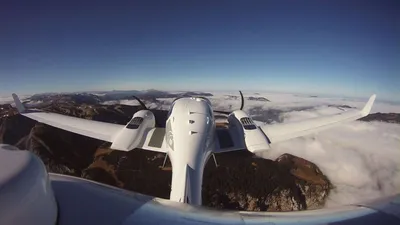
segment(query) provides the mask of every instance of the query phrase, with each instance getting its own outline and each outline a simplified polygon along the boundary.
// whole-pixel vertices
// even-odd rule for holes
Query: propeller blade
[[[244,104],[244,99],[243,95],[241,91],[239,91],[241,96],[241,105],[240,110],[243,110]]]
[[[132,97],[136,99],[142,107],[146,110],[148,110],[148,109],[144,103],[137,97],[133,95]]]
[[[244,99],[243,95],[241,91],[239,91],[241,98],[241,103],[240,110],[243,110],[244,104]],[[230,112],[217,110],[213,110],[214,112],[228,115],[232,112]]]
[[[158,114],[154,114],[155,118],[155,123],[156,127],[165,127],[165,124],[162,123],[157,115]],[[148,109],[144,103],[136,96],[132,95],[132,97],[138,101],[142,108],[146,110],[151,110],[149,109]],[[157,109],[152,109],[155,110],[157,111]]]

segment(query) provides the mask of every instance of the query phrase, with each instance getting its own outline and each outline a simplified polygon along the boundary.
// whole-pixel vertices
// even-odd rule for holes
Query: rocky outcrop
[[[9,117],[8,116],[17,114],[17,111],[9,104],[0,104],[0,119],[5,117]]]
[[[218,167],[209,163],[205,169],[203,185],[203,200],[206,205],[219,208],[256,211],[286,211],[301,210],[319,208],[323,205],[331,187],[329,181],[319,170],[314,164],[303,159],[287,154],[283,155],[274,161],[256,157],[252,154],[245,151],[217,155]],[[307,171],[307,176],[302,177],[298,176],[292,171]],[[297,163],[288,163],[292,161]]]
[[[38,155],[43,161],[50,172],[54,172],[71,175],[80,176],[83,169],[87,167],[92,162],[94,153],[98,147],[102,142],[98,140],[81,136],[76,134],[55,128],[39,123],[34,123],[27,135],[23,137],[15,143],[11,142],[8,138],[3,139],[5,143],[12,144],[21,149],[26,149],[31,151]],[[13,126],[10,130],[14,130]],[[20,131],[17,129],[16,133]],[[18,126],[19,128],[23,123]],[[30,123],[32,121],[28,119]]]
[[[207,164],[204,172],[203,183],[203,204],[214,208],[255,211],[287,211],[313,209],[322,207],[331,187],[329,180],[323,175],[315,164],[294,156],[286,154],[273,161],[256,157],[247,151],[241,151],[217,155],[218,167],[211,159]],[[165,167],[161,168],[165,155],[138,149],[128,152],[115,151],[102,147],[97,150],[93,163],[83,171],[82,177],[116,186],[149,195],[165,198],[169,198],[171,177],[172,175],[169,160]]]
[[[258,101],[269,102],[271,101],[264,97],[251,97],[253,96],[246,98],[251,101]]]
[[[391,123],[400,123],[400,113],[372,113],[374,114],[370,114],[358,120],[362,121],[379,121]]]
[[[300,189],[301,193],[300,195],[304,197],[305,204],[308,209],[315,209],[320,207],[322,202],[324,202],[329,193],[331,185],[329,180],[319,169],[315,164],[302,158],[298,157],[288,154],[284,154],[277,158],[275,161],[279,163],[283,167],[285,171],[289,171],[291,175],[295,177],[296,186]]]

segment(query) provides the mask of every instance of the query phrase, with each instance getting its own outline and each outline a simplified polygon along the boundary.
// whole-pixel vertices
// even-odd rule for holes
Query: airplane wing
[[[113,142],[115,137],[126,126],[124,125],[116,124],[90,120],[54,113],[37,110],[26,110],[24,106],[20,101],[17,95],[13,94],[14,101],[18,110],[21,115],[37,121],[57,128],[93,138],[109,142]],[[165,130],[162,128],[153,128],[144,136],[144,140],[142,144],[138,146],[138,148],[165,153],[167,149],[163,143]],[[128,150],[127,148],[122,150]]]
[[[292,139],[298,137],[303,136],[321,131],[343,123],[353,121],[366,116],[369,114],[375,99],[377,95],[372,95],[367,103],[362,110],[348,111],[333,115],[314,118],[296,122],[292,122],[275,124],[268,124],[253,128],[249,130],[245,130],[241,134],[233,129],[217,129],[216,147],[213,153],[220,153],[233,151],[247,149],[246,144],[252,144],[254,141],[258,143],[252,146],[252,152],[266,150],[269,148],[269,144],[272,144]],[[262,139],[266,140],[264,145]]]
[[[343,123],[353,121],[366,116],[369,114],[375,99],[376,95],[375,94],[370,97],[368,101],[362,110],[348,111],[333,115],[314,118],[308,119],[303,121],[283,123],[268,125],[259,126],[261,129],[268,138],[271,144],[288,140],[294,138],[307,135],[313,133],[324,130]]]

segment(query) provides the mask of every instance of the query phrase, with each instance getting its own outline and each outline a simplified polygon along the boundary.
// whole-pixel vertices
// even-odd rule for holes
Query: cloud
[[[0,96],[0,104],[8,104],[13,102],[13,98],[10,96]]]
[[[14,102],[12,97],[10,93],[9,97],[8,95],[0,96],[0,104],[9,104]],[[19,97],[21,100],[22,101],[27,98],[31,96],[32,95],[19,95]]]
[[[355,121],[326,130],[314,135],[310,135],[285,142],[275,144],[272,149],[258,155],[265,158],[274,159],[284,153],[289,153],[306,159],[316,164],[321,170],[331,181],[335,187],[332,191],[325,206],[330,206],[355,203],[370,200],[400,192],[400,125],[378,122],[369,122]],[[284,121],[293,121],[300,120],[317,116],[335,113],[338,109],[327,107],[320,107],[313,110],[287,112],[283,113]]]

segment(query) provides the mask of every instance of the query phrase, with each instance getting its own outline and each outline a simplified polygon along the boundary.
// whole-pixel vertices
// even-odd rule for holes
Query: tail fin
[[[19,113],[21,113],[25,111],[25,107],[24,106],[21,102],[18,96],[14,93],[13,92],[12,96],[14,100],[16,107]]]
[[[367,116],[370,112],[371,110],[376,97],[376,94],[373,94],[369,99],[365,106],[364,107],[361,112],[362,112],[362,115]]]

